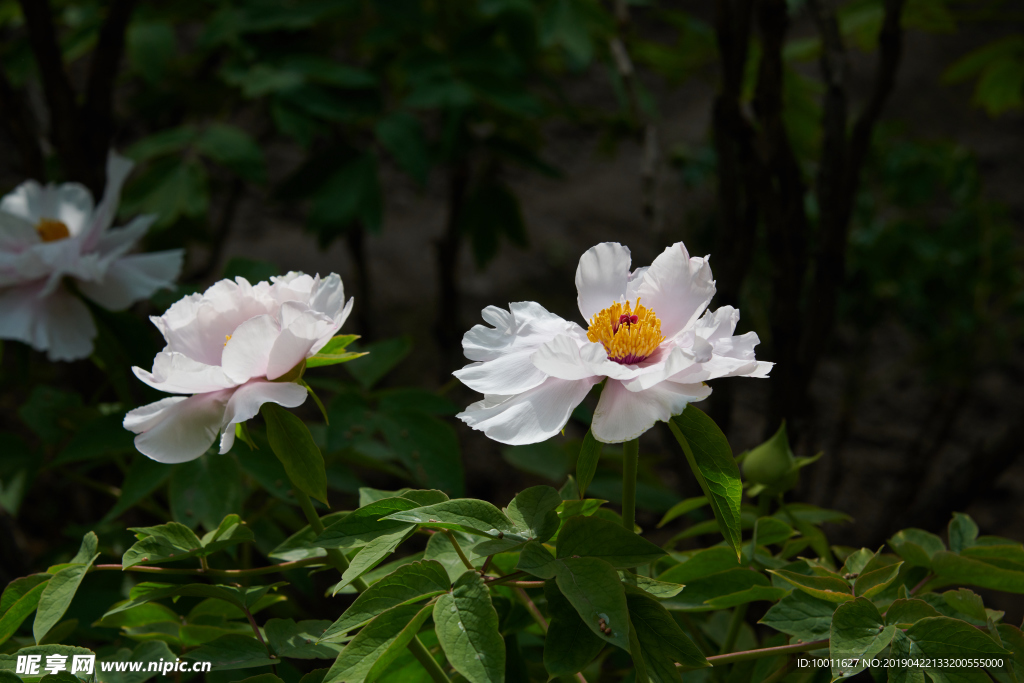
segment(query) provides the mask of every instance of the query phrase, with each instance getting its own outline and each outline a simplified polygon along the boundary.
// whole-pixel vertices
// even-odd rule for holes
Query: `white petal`
[[[178,393],[187,394],[202,393],[229,388],[237,385],[225,373],[221,367],[203,364],[177,352],[164,352],[156,354],[152,373],[137,367],[131,368],[138,378],[156,389],[169,393]]]
[[[774,365],[772,362],[758,361],[755,369],[744,375],[745,376],[755,378],[767,378]]]
[[[511,312],[494,306],[489,306],[482,310],[482,318],[493,327],[477,324],[464,334],[462,344],[466,358],[475,361],[481,361],[492,360],[500,355],[506,347],[510,345],[514,339],[515,317]]]
[[[599,378],[570,381],[550,377],[540,385],[530,390],[514,396],[488,396],[482,401],[472,404],[457,416],[472,428],[482,431],[491,439],[510,445],[519,445],[540,442],[560,432],[566,423],[572,411],[583,399]]]
[[[612,377],[618,379],[628,379],[636,376],[640,370],[635,366],[626,366],[609,360],[602,344],[594,342],[580,342],[567,335],[560,335],[543,346],[531,356],[531,361],[547,375],[569,380],[583,379],[589,377]]]
[[[157,219],[156,215],[148,214],[135,218],[123,227],[106,231],[99,238],[95,250],[107,259],[115,258],[124,254],[131,250],[146,233]]]
[[[623,383],[628,390],[634,392],[645,391],[666,380],[687,368],[694,366],[696,361],[693,355],[682,348],[675,347],[662,354],[656,362],[641,368],[634,376]],[[710,357],[711,346],[701,339]]]
[[[695,325],[696,334],[712,342],[732,335],[740,319],[740,312],[731,306],[723,306],[712,312],[708,310],[702,315]]]
[[[50,361],[71,361],[88,357],[93,351],[93,340],[98,332],[87,307],[78,298],[61,287],[46,295],[42,295],[46,284],[37,282],[29,286],[9,288],[0,293],[0,338],[19,340],[40,351],[46,351]]]
[[[65,183],[56,187],[56,191],[53,200],[55,205],[49,208],[44,217],[58,220],[65,224],[72,236],[79,235],[86,229],[93,214],[94,204],[92,195],[86,187],[77,183]]]
[[[34,180],[30,180],[21,184],[0,200],[0,212],[10,214],[22,218],[34,227],[43,217],[43,203],[44,187]]]
[[[634,303],[638,295],[638,290],[643,281],[644,275],[649,269],[649,265],[635,269],[629,276],[626,285],[625,299]]]
[[[652,309],[660,320],[662,334],[670,339],[694,324],[706,308],[715,292],[714,282],[711,277],[711,270],[706,258],[691,258],[681,242],[666,248],[654,261],[646,273],[637,291],[645,306]]]
[[[306,305],[298,302],[289,302],[282,306],[280,316],[281,332],[271,348],[266,369],[266,377],[271,380],[280,377],[292,369],[310,355],[315,344],[330,338],[337,328],[333,320],[325,315],[309,309]]]
[[[236,388],[225,408],[220,453],[225,453],[230,449],[234,439],[234,425],[248,420],[256,416],[264,403],[273,402],[287,408],[294,408],[303,404],[308,394],[307,389],[292,382],[273,382],[254,380]]]
[[[699,384],[680,384],[669,381],[662,382],[651,388],[640,392],[631,392],[619,382],[609,380],[604,387],[592,423],[592,432],[596,440],[607,443],[620,443],[637,438],[649,429],[658,421],[665,421],[681,413],[688,403],[699,401],[710,395],[712,388]]]
[[[187,398],[183,397],[168,398],[129,412],[124,421],[125,428],[136,433],[135,444],[139,451],[154,460],[165,463],[179,463],[193,460],[203,455],[213,443],[223,421],[225,406],[231,394],[231,389],[214,392],[198,394]]]
[[[90,251],[96,248],[102,235],[112,224],[115,217],[120,200],[121,189],[135,163],[113,151],[108,154],[106,174],[106,181],[103,197],[93,213],[91,221],[83,233],[83,251]]]
[[[578,305],[584,321],[590,322],[591,317],[614,302],[624,300],[630,275],[631,258],[629,249],[620,244],[608,242],[599,244],[589,249],[582,255],[576,273],[575,281],[578,293]]]
[[[481,393],[509,395],[532,389],[542,383],[546,377],[545,373],[536,367],[531,360],[532,349],[511,352],[489,361],[473,363],[453,372],[453,375],[470,388]]]
[[[9,252],[20,252],[42,241],[34,225],[23,217],[0,211],[0,251]]]
[[[730,336],[716,339],[712,342],[714,351],[716,355],[734,358],[740,358],[748,360],[753,360],[755,356],[754,347],[759,344],[759,340],[758,335],[752,331],[738,336]]]
[[[159,289],[172,288],[181,270],[185,250],[177,249],[168,251],[131,255],[120,258],[111,263],[101,281],[95,282],[79,281],[78,287],[82,294],[106,309],[115,311],[124,310],[134,302],[146,299]]]
[[[255,377],[262,377],[266,375],[270,353],[280,333],[279,324],[271,315],[260,315],[245,321],[234,330],[223,346],[221,365],[227,375],[237,383],[241,383]]]

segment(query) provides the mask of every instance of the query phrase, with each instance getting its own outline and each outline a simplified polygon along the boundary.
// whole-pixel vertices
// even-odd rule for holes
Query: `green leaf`
[[[366,680],[373,680],[389,666],[412,639],[431,613],[431,606],[401,605],[387,610],[370,621],[345,647],[324,678],[322,683],[360,683]]]
[[[166,643],[160,640],[151,640],[139,644],[132,650],[123,647],[113,657],[104,657],[99,661],[132,662],[138,662],[144,665],[139,672],[129,671],[120,672],[115,670],[102,672],[101,677],[97,678],[105,683],[141,683],[154,677],[161,675],[160,671],[147,671],[150,662],[174,661],[177,657],[170,649]],[[99,672],[103,669],[97,665],[94,669]]]
[[[334,594],[376,566],[395,551],[399,545],[411,536],[415,531],[414,527],[410,526],[377,537],[361,547],[350,563],[349,567],[343,572],[341,581],[334,586],[333,590]]]
[[[116,518],[138,502],[150,494],[168,478],[174,470],[174,466],[156,462],[147,457],[138,456],[129,468],[121,488],[121,494],[115,506],[104,516],[103,521],[108,521]]]
[[[912,624],[924,618],[943,616],[925,601],[917,599],[897,599],[889,607],[885,615],[886,624],[892,624],[902,628],[907,628]]]
[[[204,535],[201,540],[203,548],[199,555],[205,556],[229,546],[254,540],[254,535],[238,515],[232,514],[225,517],[217,528]]]
[[[892,656],[899,659],[907,658],[919,660],[922,664],[936,658],[979,658],[1004,657],[1010,653],[999,645],[986,633],[961,620],[945,617],[931,617],[919,620],[904,632],[897,632],[892,644]],[[909,675],[923,670],[935,681],[955,681],[951,674],[957,674],[960,681],[983,681],[988,680],[980,670],[927,667],[907,669],[899,667],[890,671],[890,675],[895,675],[897,680],[906,680]]]
[[[197,151],[233,171],[240,177],[253,182],[261,183],[266,181],[266,163],[262,150],[247,133],[234,126],[217,123],[210,125],[200,134],[195,143]]]
[[[0,644],[6,642],[17,630],[28,616],[36,609],[42,594],[50,577],[46,575],[34,575],[15,580],[4,589],[2,600],[3,608],[0,612]],[[42,577],[37,582],[36,577]]]
[[[671,521],[694,510],[698,509],[708,504],[708,499],[705,495],[686,499],[676,504],[666,512],[657,525],[657,528],[661,528]]]
[[[773,605],[759,622],[802,641],[812,641],[829,637],[833,614],[837,608],[836,603],[816,598],[802,591],[796,590],[781,599],[777,604]]]
[[[544,640],[544,650],[543,659],[546,671],[552,676],[572,675],[580,671],[594,659],[604,646],[604,641],[593,632],[582,620],[579,614],[558,589],[554,581],[548,580],[544,586],[548,614],[550,618],[548,633]]]
[[[635,574],[629,571],[618,571],[621,581],[626,585],[642,590],[656,599],[666,599],[671,598],[679,594],[684,588],[684,586],[676,583],[662,581],[641,575]]]
[[[975,559],[959,555],[949,551],[942,551],[935,554],[933,561],[933,570],[938,577],[932,581],[941,585],[956,584],[970,585],[1024,595],[1024,572],[1000,567]]]
[[[443,489],[459,496],[464,489],[464,477],[458,436],[453,427],[445,421],[418,411],[396,411],[381,416],[381,428],[388,443],[419,484],[431,488]]]
[[[75,558],[78,562],[65,567],[59,571],[46,583],[38,602],[33,629],[33,635],[37,643],[61,620],[70,605],[85,575],[99,554],[95,552],[98,545],[98,540],[94,532],[89,532],[83,539],[81,548]]]
[[[435,560],[445,568],[451,582],[455,581],[466,570],[465,566],[447,535],[442,533],[435,533],[429,538],[423,557],[429,560]],[[476,567],[481,566],[485,556],[477,554],[475,548],[470,545],[476,537],[469,536],[457,531],[452,532],[467,558]]]
[[[625,597],[625,591],[613,567],[602,559],[590,557],[560,559],[555,564],[555,576],[559,590],[576,609],[584,623],[600,638],[623,649],[629,649],[629,635],[628,612]]]
[[[141,162],[171,154],[175,154],[181,151],[194,140],[196,133],[195,128],[189,124],[175,128],[165,129],[153,135],[140,140],[125,150],[125,156],[137,162]]]
[[[368,356],[346,364],[346,369],[364,388],[369,389],[379,381],[410,353],[412,345],[409,338],[405,336],[373,343],[367,346],[361,350],[368,352]]]
[[[377,122],[374,130],[378,141],[392,156],[400,167],[421,185],[426,182],[430,167],[431,160],[422,126],[417,118],[408,112],[397,112]]]
[[[560,559],[577,556],[584,557],[596,557],[604,560],[616,568],[624,569],[655,562],[667,554],[664,550],[617,524],[600,518],[577,516],[567,520],[559,533],[557,544],[557,557]]]
[[[433,616],[439,642],[451,665],[471,683],[503,683],[505,666],[505,646],[498,629],[498,616],[491,602],[489,592],[478,572],[466,571],[456,580],[450,593],[444,593],[433,606]]]
[[[741,526],[740,513],[742,490],[740,474],[727,439],[712,419],[691,404],[681,414],[670,419],[669,426],[682,448],[698,482],[710,502],[723,536],[739,558],[741,552]]]
[[[585,496],[586,490],[592,481],[598,465],[603,444],[593,437],[592,431],[588,429],[581,446],[576,468],[576,476],[581,498]]]
[[[941,595],[946,603],[955,610],[981,622],[985,622],[988,617],[982,598],[978,595],[966,588],[960,588],[959,590],[946,592]]]
[[[948,532],[951,551],[959,554],[965,549],[975,544],[979,531],[977,525],[970,516],[962,513],[954,512],[951,520],[948,526]]]
[[[160,526],[129,528],[139,540],[127,550],[122,558],[122,565],[126,568],[147,562],[157,563],[171,559],[178,560],[196,555],[202,548],[202,542],[190,528],[175,521]]]
[[[330,641],[339,639],[352,630],[365,624],[378,615],[393,607],[409,604],[448,591],[450,583],[446,570],[440,563],[430,560],[425,560],[404,565],[372,585],[364,592],[360,594],[339,619],[329,626],[319,638],[322,641]]]
[[[697,579],[721,572],[729,569],[738,568],[740,564],[731,548],[724,546],[715,546],[694,552],[684,561],[665,571],[657,578],[661,580],[681,584],[688,584]]]
[[[37,655],[41,656],[40,667],[40,672],[44,672],[47,657],[51,655],[60,655],[66,657],[66,662],[70,664],[74,655],[96,656],[94,652],[83,647],[58,644],[46,644],[19,648],[16,654],[0,654],[0,670],[12,673],[16,671],[17,656],[26,656]],[[79,683],[78,678],[74,677],[75,683]],[[66,675],[71,675],[66,672],[61,672]],[[66,683],[62,679],[59,683]]]
[[[676,663],[688,668],[702,668],[711,666],[696,646],[682,630],[663,606],[653,599],[643,595],[630,593],[626,595],[631,626],[635,629],[640,652],[633,652],[635,660],[638,653],[644,660],[649,680],[653,683],[681,682],[682,678]]]
[[[133,69],[141,74],[148,83],[156,85],[165,77],[176,52],[177,42],[173,26],[166,22],[149,22],[135,21],[129,27],[125,35],[126,55]]]
[[[841,666],[841,659],[871,659],[890,643],[897,628],[895,624],[886,625],[874,604],[866,598],[859,597],[854,600],[840,605],[836,610],[831,625],[829,649],[833,661],[832,668],[833,680],[852,676],[865,669],[867,665],[858,663],[855,667]]]
[[[342,646],[331,643],[324,643],[316,641],[325,633],[331,622],[325,620],[305,620],[296,622],[292,619],[269,619],[263,627],[269,645],[277,656],[300,659],[334,659],[340,654]]]
[[[808,576],[785,570],[769,570],[769,572],[814,597],[836,603],[840,603],[854,600],[849,584],[841,579],[828,576]]]
[[[786,589],[770,586],[755,585],[743,590],[707,599],[704,604],[713,609],[726,609],[751,602],[760,601],[776,602],[789,593]]]
[[[215,528],[226,516],[242,509],[241,488],[238,483],[242,476],[237,458],[230,453],[223,455],[217,454],[207,455],[187,463],[174,466],[169,489],[171,510],[174,520],[193,528],[201,524],[206,528]]]
[[[536,541],[531,541],[526,544],[521,552],[517,566],[517,570],[526,572],[543,579],[551,579],[555,577],[555,557],[540,543]]]
[[[561,502],[561,498],[557,490],[549,486],[534,486],[517,494],[506,510],[508,518],[513,521],[518,530],[527,536],[541,542],[546,541],[558,531],[560,519],[556,511]]]
[[[267,595],[268,591],[287,584],[279,583],[260,586],[238,587],[223,585],[193,584],[165,584],[150,582],[143,582],[133,587],[128,595],[130,599],[114,606],[105,613],[104,618],[149,602],[167,598],[188,597],[211,598],[225,601],[240,609],[251,608]]]
[[[326,473],[323,458],[307,427],[298,417],[274,403],[264,403],[260,410],[267,424],[267,438],[272,449],[283,465],[290,479],[295,486],[308,495],[327,504]]]
[[[354,511],[327,527],[321,535],[314,540],[315,545],[326,548],[349,548],[364,545],[384,535],[389,535],[412,528],[414,524],[387,518],[391,513],[419,509],[416,502],[400,497],[392,497],[378,500]]]
[[[198,661],[209,661],[214,668],[224,670],[248,668],[277,664],[277,660],[271,659],[265,647],[251,636],[238,634],[227,634],[188,652],[182,656]]]
[[[893,583],[897,577],[903,562],[898,562],[863,574],[857,578],[854,584],[854,593],[865,598],[873,598],[881,593]]]
[[[458,529],[493,537],[516,532],[515,524],[497,508],[489,502],[473,499],[455,499],[436,504],[398,512],[388,515],[386,519],[448,529]]]
[[[931,568],[932,557],[938,552],[946,550],[946,546],[940,538],[934,534],[920,529],[911,528],[898,531],[888,542],[891,548],[911,566],[921,566]]]
[[[710,611],[719,607],[709,603],[713,600],[720,603],[730,596],[742,595],[738,599],[748,602],[747,597],[756,598],[757,594],[752,595],[747,592],[756,587],[769,588],[769,580],[761,573],[743,567],[724,571],[687,583],[685,590],[677,596],[666,601],[666,607],[672,610],[695,612]]]
[[[327,366],[348,362],[368,354],[364,352],[349,352],[345,349],[357,339],[360,335],[338,335],[333,338],[313,356],[307,359],[306,364],[307,369],[311,368]]]

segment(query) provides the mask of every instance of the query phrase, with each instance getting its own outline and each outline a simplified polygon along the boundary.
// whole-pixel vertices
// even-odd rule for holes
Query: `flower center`
[[[35,227],[41,239],[45,242],[50,242],[68,238],[70,234],[69,228],[61,221],[44,218],[39,221]]]
[[[639,297],[634,311],[628,301],[624,305],[616,302],[592,316],[587,334],[589,341],[602,343],[610,360],[625,365],[638,363],[650,356],[665,338],[661,333],[661,321],[652,310],[640,304]]]

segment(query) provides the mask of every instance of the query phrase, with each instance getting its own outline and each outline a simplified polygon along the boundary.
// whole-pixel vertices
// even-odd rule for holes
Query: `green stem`
[[[444,529],[443,531],[448,538],[460,559],[466,568],[471,571],[475,571],[476,569],[465,554],[453,533],[448,529]]]
[[[637,438],[623,443],[623,480],[622,511],[623,525],[628,531],[633,532],[635,527],[636,485],[639,456],[639,443]]]
[[[169,568],[152,566],[138,565],[125,568],[120,564],[101,564],[92,566],[89,571],[122,571],[171,575],[185,575],[208,576],[226,578],[237,578],[283,572],[311,565],[322,565],[326,563],[322,557],[315,557],[262,567],[247,569],[201,569]]]
[[[299,503],[312,529],[317,536],[323,533],[324,526],[308,495],[301,491],[297,487],[293,487],[293,492]],[[349,562],[342,552],[336,548],[326,549],[328,561],[342,574],[349,568]],[[369,587],[361,577],[357,577],[350,583],[359,593],[364,591]]]
[[[407,646],[416,659],[424,666],[434,683],[451,683],[448,677],[416,635]],[[308,520],[313,531],[319,536],[324,530],[324,526],[311,501],[306,494],[294,487],[294,493]],[[336,569],[342,574],[349,568],[349,561],[339,549],[327,549],[327,558]],[[353,580],[351,585],[360,593],[368,589],[368,585],[360,576]]]
[[[726,636],[720,651],[720,655],[725,655],[731,652],[734,646],[745,618],[749,603],[744,603],[734,608],[728,628]]]
[[[708,657],[707,660],[712,666],[716,666],[777,656],[793,654],[826,648],[829,644],[829,638],[802,643],[751,650]],[[689,669],[689,667],[683,667],[677,663],[677,667]]]

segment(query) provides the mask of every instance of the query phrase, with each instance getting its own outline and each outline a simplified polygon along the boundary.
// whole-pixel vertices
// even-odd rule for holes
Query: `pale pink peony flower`
[[[134,442],[139,451],[158,462],[179,463],[201,457],[221,432],[220,453],[227,453],[235,441],[235,426],[255,416],[263,403],[272,402],[292,409],[304,403],[308,390],[296,382],[295,370],[306,359],[317,353],[338,331],[350,313],[352,300],[345,301],[342,282],[336,273],[324,278],[294,272],[252,285],[242,277],[217,282],[201,294],[190,295],[175,303],[163,316],[151,318],[168,344],[155,358],[152,372],[133,367],[136,376],[152,387],[169,393],[191,395],[166,398],[127,413],[123,426],[138,435]]]
[[[516,445],[543,441],[560,432],[572,412],[594,385],[606,379],[591,427],[595,439],[614,444],[634,439],[656,424],[682,412],[688,403],[703,400],[712,393],[705,381],[726,376],[766,377],[773,364],[755,360],[754,347],[760,342],[755,332],[733,336],[740,312],[728,306],[705,312],[715,290],[707,258],[690,257],[682,242],[671,245],[648,266],[631,271],[630,250],[617,243],[602,243],[586,251],[580,260],[576,275],[579,309],[589,328],[563,319],[533,302],[512,303],[508,311],[490,305],[481,314],[493,327],[477,325],[463,336],[464,353],[473,363],[454,373],[464,384],[486,396],[458,415],[465,423],[501,443]]]
[[[33,180],[24,183],[0,200],[0,338],[18,340],[47,353],[50,360],[74,360],[90,356],[97,330],[87,307],[78,294],[109,310],[122,310],[162,288],[172,287],[182,268],[183,249],[144,254],[127,254],[145,234],[157,216],[139,216],[122,228],[111,229],[125,179],[134,164],[111,152],[108,162],[106,191],[99,205],[94,207],[92,194],[77,182],[43,186]]]

